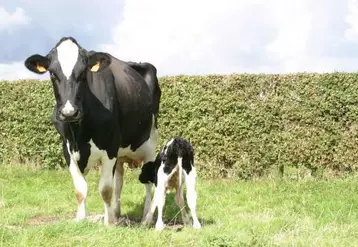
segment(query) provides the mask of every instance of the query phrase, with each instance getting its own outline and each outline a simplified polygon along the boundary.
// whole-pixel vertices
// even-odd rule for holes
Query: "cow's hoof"
[[[141,222],[141,226],[146,227],[148,227],[150,224],[150,222],[146,220],[142,220]]]

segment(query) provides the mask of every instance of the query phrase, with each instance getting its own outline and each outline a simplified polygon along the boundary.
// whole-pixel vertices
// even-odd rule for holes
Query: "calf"
[[[155,184],[155,188],[154,197],[150,204],[150,208],[145,208],[143,218],[142,225],[148,225],[151,221],[156,207],[158,207],[158,215],[155,227],[157,231],[161,231],[164,227],[162,219],[162,214],[165,201],[165,190],[169,191],[175,188],[176,190],[176,195],[175,199],[176,203],[180,208],[183,222],[186,226],[190,224],[190,220],[186,211],[184,208],[183,187],[184,180],[186,184],[186,197],[193,219],[193,227],[197,229],[202,228],[196,214],[196,204],[197,194],[195,189],[196,183],[196,170],[194,166],[194,152],[190,143],[182,137],[175,137],[168,142],[159,152],[154,162],[149,162],[143,165],[141,174],[138,176],[141,183],[146,184],[146,203],[148,198],[151,198],[151,184]]]

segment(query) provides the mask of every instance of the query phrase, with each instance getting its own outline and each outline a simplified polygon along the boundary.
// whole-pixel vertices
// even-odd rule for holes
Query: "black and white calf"
[[[81,47],[73,37],[63,37],[46,56],[35,54],[26,59],[25,66],[34,73],[42,74],[48,71],[52,82],[53,90],[56,101],[53,112],[52,121],[56,129],[62,138],[63,153],[73,179],[78,205],[76,220],[83,220],[86,216],[85,203],[88,189],[85,176],[90,168],[99,160],[102,164],[102,169],[99,184],[99,190],[104,203],[104,224],[114,223],[120,214],[120,198],[123,182],[123,163],[132,160],[137,163],[154,161],[157,142],[157,119],[161,94],[156,73],[156,68],[149,63],[124,62],[107,53],[88,51]],[[113,175],[115,180],[114,187],[114,205],[112,205]]]
[[[156,230],[161,231],[164,227],[162,216],[163,209],[165,202],[166,191],[176,188],[175,200],[181,211],[182,219],[185,225],[190,225],[190,220],[184,206],[183,189],[184,181],[186,185],[186,198],[193,220],[193,227],[197,229],[202,228],[196,214],[196,205],[197,195],[195,187],[196,187],[196,170],[194,166],[194,150],[190,143],[182,137],[176,137],[167,142],[166,144],[159,152],[154,162],[149,162],[143,165],[141,174],[139,176],[140,182],[146,185],[146,199],[151,197],[151,184],[155,184],[154,196],[149,208],[145,208],[142,223],[144,225],[148,225],[152,220],[156,207],[158,207],[158,214],[157,221],[155,226]]]

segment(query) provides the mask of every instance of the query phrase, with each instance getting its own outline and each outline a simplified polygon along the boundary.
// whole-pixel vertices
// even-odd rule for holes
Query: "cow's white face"
[[[86,50],[79,46],[75,39],[70,37],[66,37],[61,39],[55,47],[45,56],[43,56],[36,54],[29,57],[25,60],[25,66],[31,71],[38,74],[42,74],[49,71],[57,104],[56,118],[61,121],[68,122],[76,122],[83,118],[83,100],[87,85],[86,82],[88,73],[94,72],[96,73],[109,66],[111,59],[109,55],[105,53],[97,52],[89,54]]]

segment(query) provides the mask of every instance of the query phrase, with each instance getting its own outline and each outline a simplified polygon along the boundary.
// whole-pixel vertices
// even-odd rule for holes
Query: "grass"
[[[77,207],[69,171],[47,171],[24,166],[0,166],[0,246],[169,246],[358,246],[358,185],[357,178],[353,177],[329,181],[301,180],[302,181],[264,179],[256,181],[212,180],[208,181],[198,178],[198,215],[203,227],[200,231],[189,228],[169,228],[160,233],[155,232],[153,228],[145,229],[132,222],[129,226],[106,227],[101,224],[87,221],[76,223],[72,221]],[[144,193],[144,187],[137,181],[138,171],[126,171],[122,197],[122,214],[135,218],[141,217]],[[99,175],[97,171],[93,171],[88,174],[89,192],[87,203],[87,214],[103,214],[103,207],[97,187]],[[182,220],[171,194],[167,199],[164,214],[165,221],[177,224]]]

